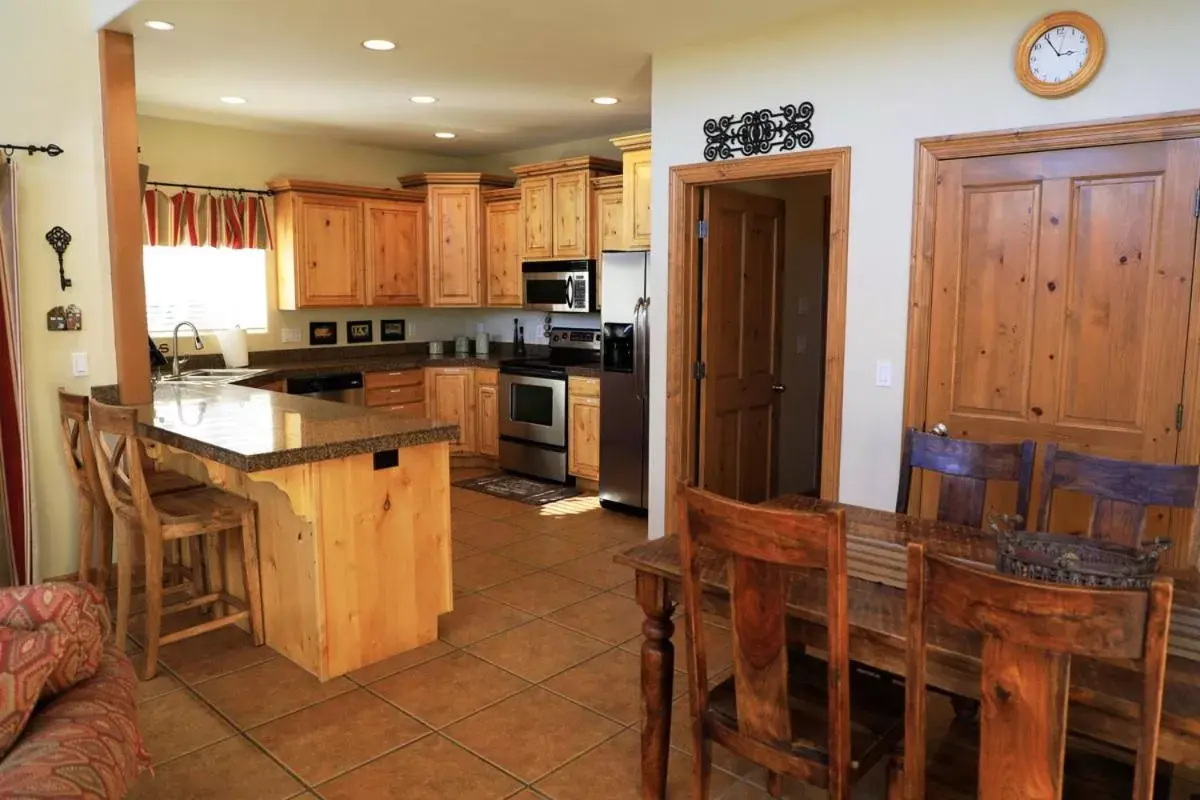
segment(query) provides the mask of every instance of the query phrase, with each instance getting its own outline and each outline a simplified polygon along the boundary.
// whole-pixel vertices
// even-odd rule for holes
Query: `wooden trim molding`
[[[623,152],[632,152],[651,148],[651,132],[645,132],[621,136],[610,139],[612,144]]]
[[[514,178],[492,174],[475,172],[424,172],[399,177],[398,181],[404,189],[422,189],[431,185],[475,185],[485,188],[508,188],[514,186]]]
[[[599,173],[620,173],[623,168],[622,161],[593,156],[581,156],[571,158],[511,167],[511,171],[520,178],[532,177],[581,170],[589,170]]]
[[[592,178],[591,185],[594,190],[623,189],[624,176],[620,174],[606,175]]]
[[[481,191],[481,197],[484,202],[520,201],[521,192],[519,187],[502,188],[490,189]]]
[[[300,179],[283,178],[269,181],[267,185],[273,193],[296,192],[306,194],[347,197],[358,199],[395,200],[420,202],[425,198],[425,192],[420,190],[362,186]]]
[[[671,488],[679,476],[690,474],[695,463],[695,432],[698,409],[695,383],[690,377],[690,365],[698,359],[699,346],[696,325],[698,286],[698,241],[695,234],[695,220],[699,219],[699,189],[708,185],[753,180],[793,178],[817,174],[830,175],[830,237],[828,254],[826,344],[821,473],[821,497],[837,500],[839,483],[843,395],[851,148],[837,148],[706,163],[675,166],[670,169],[668,272],[668,359],[667,368],[666,519],[667,531],[672,533],[674,493]]]

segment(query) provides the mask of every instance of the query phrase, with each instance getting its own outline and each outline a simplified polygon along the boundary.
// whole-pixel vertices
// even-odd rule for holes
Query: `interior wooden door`
[[[784,256],[784,203],[777,199],[747,194],[729,188],[713,187],[705,190],[704,217],[708,225],[707,237],[702,240],[702,295],[701,344],[704,378],[701,383],[700,480],[705,490],[747,502],[760,502],[774,494],[775,434],[778,426],[781,306]]]
[[[366,279],[369,306],[420,306],[425,302],[427,262],[426,256],[428,225],[424,202],[403,202],[371,201],[365,207]]]
[[[936,204],[926,428],[943,422],[952,436],[988,441],[1057,441],[1064,447],[1122,459],[1169,463],[1176,459],[1196,237],[1195,197],[1200,181],[1200,141],[1184,140],[945,161],[939,167]],[[1055,497],[1052,531],[1086,530],[1086,501],[1078,496]],[[923,481],[919,508],[927,516],[936,508],[936,481]],[[1006,511],[1012,497],[994,492],[989,505]],[[1040,499],[1040,446],[1032,508]],[[1167,513],[1156,514],[1158,531],[1165,532]]]
[[[361,305],[365,302],[362,277],[363,219],[362,202],[352,198],[307,196],[299,199],[299,211],[296,225],[298,234],[299,304],[306,307]]]
[[[480,282],[481,252],[479,235],[480,215],[480,189],[476,186],[430,186],[427,201],[430,217],[429,241],[430,279],[430,304],[434,306],[481,306]]]
[[[555,258],[586,258],[588,254],[588,227],[589,175],[587,170],[554,175],[552,179],[553,211],[553,254]]]
[[[519,249],[520,239],[520,204],[518,200],[489,202],[485,207],[486,230],[485,304],[489,306],[502,306],[521,307],[523,303],[523,287]]]

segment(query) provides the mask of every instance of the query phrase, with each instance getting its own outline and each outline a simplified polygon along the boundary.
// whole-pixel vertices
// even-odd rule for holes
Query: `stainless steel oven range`
[[[599,366],[601,355],[601,335],[599,330],[556,328],[551,329],[549,357],[512,359],[501,362],[499,384],[500,465],[504,469],[563,483],[567,482],[567,379],[569,366]]]

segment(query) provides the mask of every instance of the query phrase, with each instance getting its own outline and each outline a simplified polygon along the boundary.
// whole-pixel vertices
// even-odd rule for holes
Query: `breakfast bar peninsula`
[[[139,432],[152,456],[164,466],[258,502],[258,557],[267,644],[324,681],[435,640],[439,615],[452,610],[449,473],[449,443],[459,435],[455,425],[245,386],[158,384],[152,404],[139,407]],[[239,547],[226,547],[223,554],[228,593],[243,597]]]

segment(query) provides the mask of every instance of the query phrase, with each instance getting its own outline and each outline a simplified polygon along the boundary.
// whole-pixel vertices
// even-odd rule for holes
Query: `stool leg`
[[[128,523],[122,520],[114,522],[117,550],[118,595],[117,602],[116,643],[121,652],[126,652],[133,582],[133,559],[132,536]]]
[[[242,537],[245,592],[250,612],[251,631],[256,645],[264,645],[265,637],[261,597],[260,575],[257,544],[256,508],[243,514],[241,529]]]
[[[200,537],[193,536],[188,538],[189,556],[189,565],[194,596],[200,596],[206,593],[206,588],[203,549],[203,544]]]
[[[96,573],[96,584],[103,592],[107,593],[109,587],[110,573],[113,561],[114,529],[114,517],[109,505],[105,502],[97,505],[98,517],[98,530],[100,538],[100,555]]]
[[[225,591],[224,578],[223,551],[222,544],[224,532],[218,532],[204,535],[205,569],[207,588],[208,593],[217,593]],[[219,600],[212,605],[213,618],[218,618],[228,615],[228,610],[224,602]]]
[[[78,496],[79,531],[79,560],[78,583],[90,583],[92,579],[91,568],[95,519],[95,505],[90,497],[81,492]]]
[[[163,594],[163,541],[159,530],[144,530],[146,586],[145,592],[146,602],[146,662],[144,680],[152,679],[156,674],[162,618]]]

